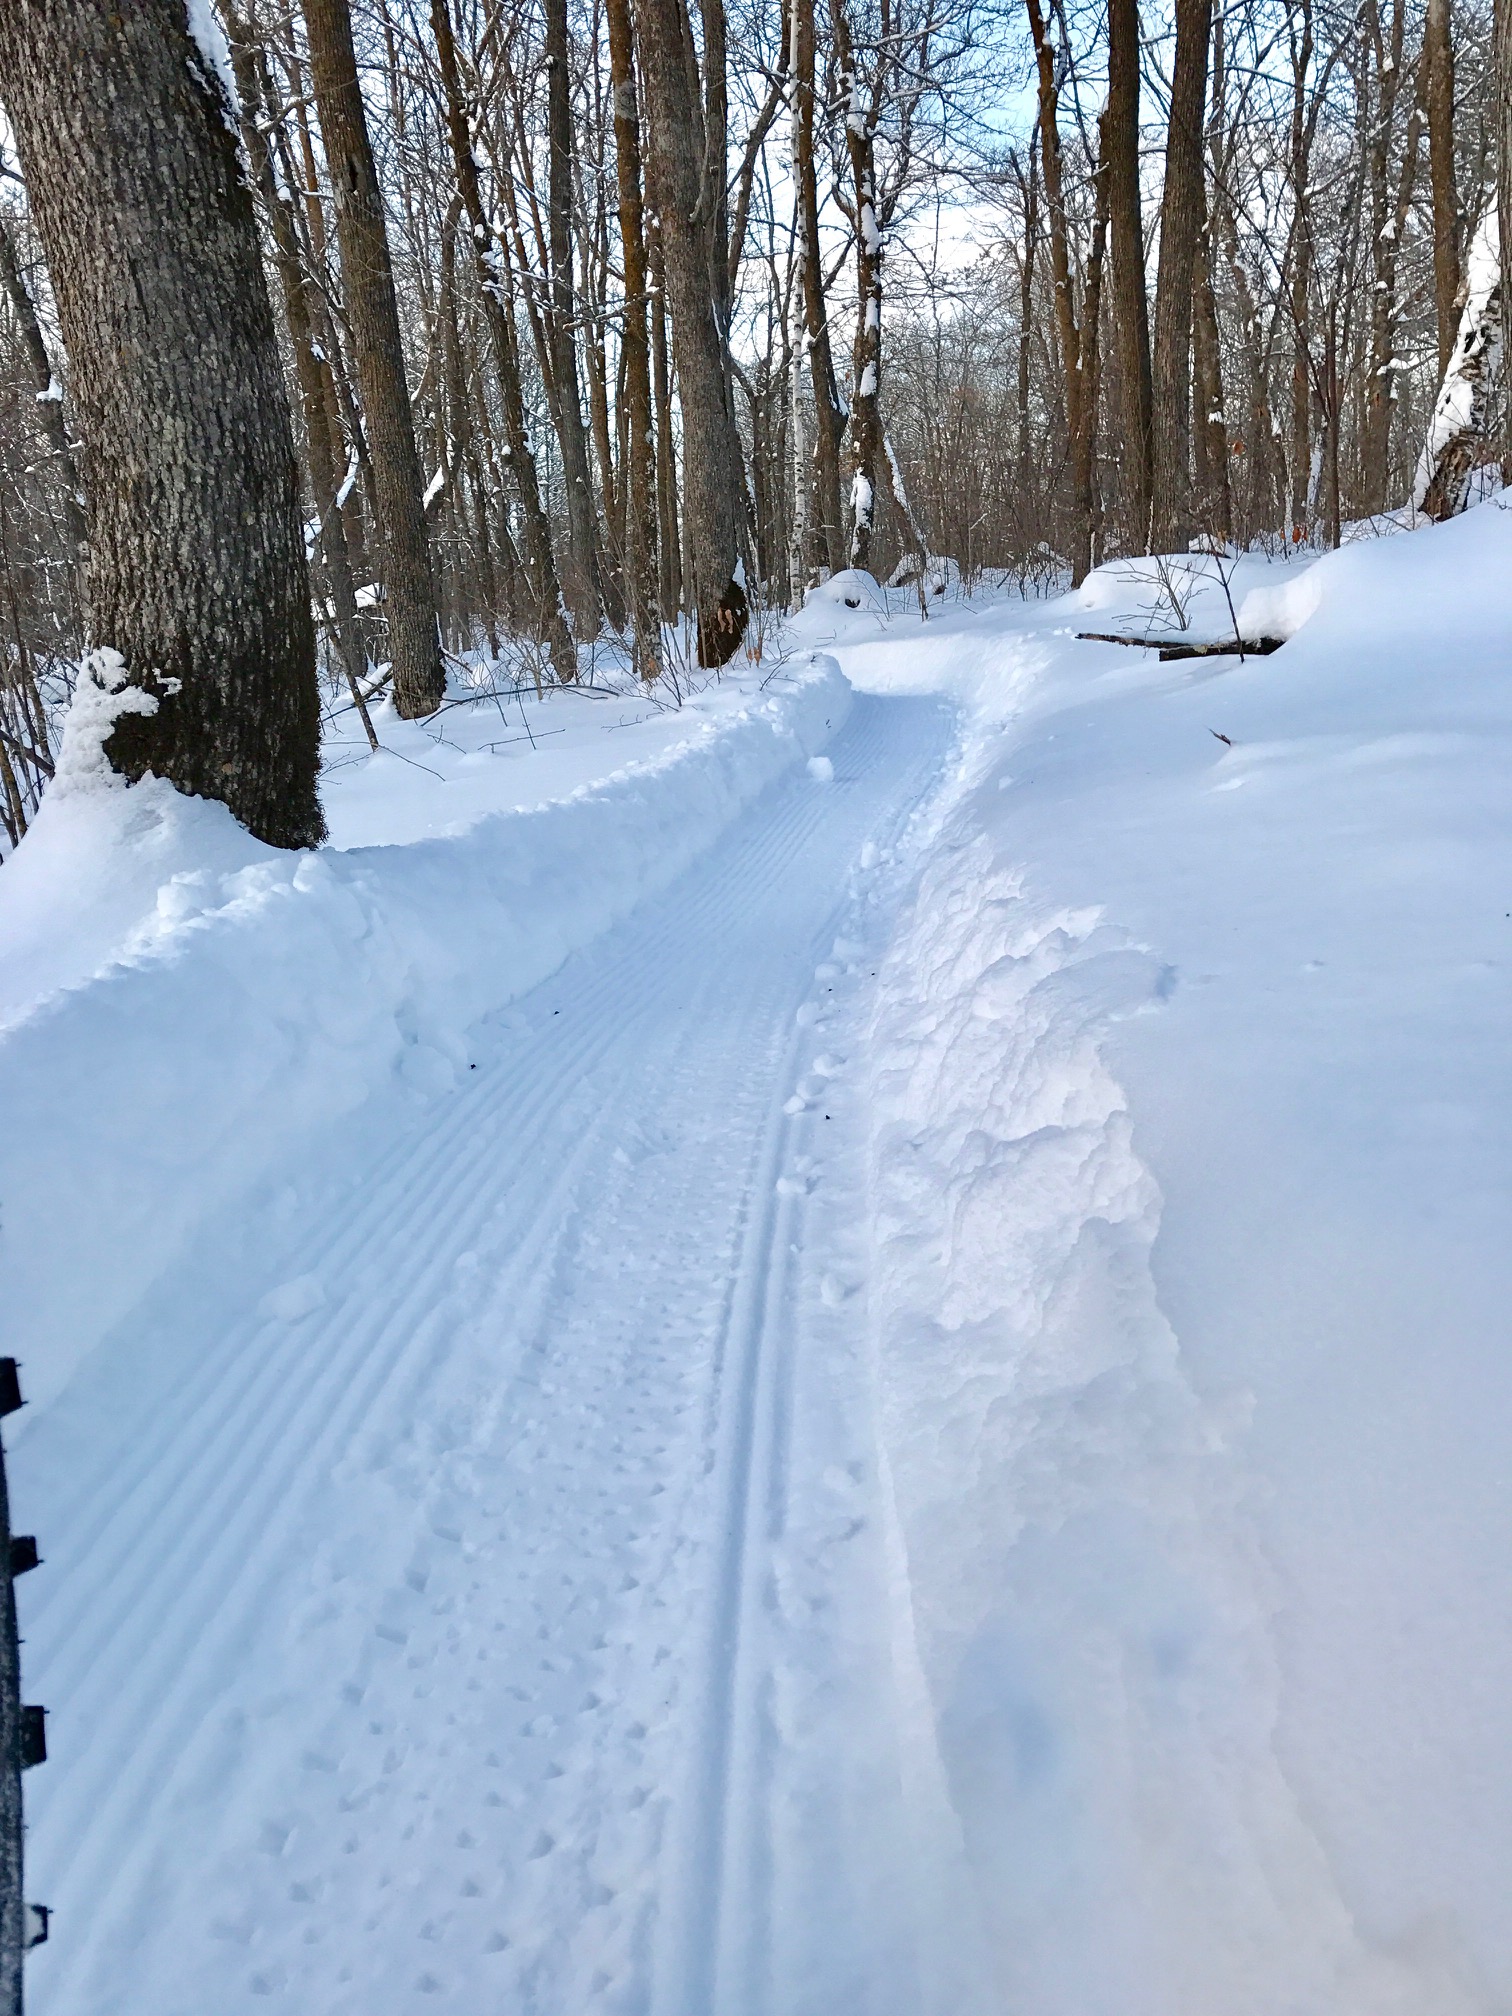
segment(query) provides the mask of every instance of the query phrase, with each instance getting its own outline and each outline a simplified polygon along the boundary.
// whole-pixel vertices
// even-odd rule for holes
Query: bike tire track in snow
[[[356,1180],[290,1170],[294,1196],[205,1242],[113,1338],[90,1404],[61,1402],[24,1445],[50,1569],[26,1604],[32,1682],[55,1706],[52,1765],[33,1784],[35,1882],[57,1907],[57,1938],[32,1975],[41,2016],[217,2010],[271,1995],[307,2010],[496,2005],[547,2009],[767,2007],[748,1936],[774,1898],[772,1827],[760,1809],[778,1738],[769,1715],[773,1546],[782,1526],[784,1381],[789,1377],[807,1178],[777,1192],[813,1121],[783,1113],[815,1026],[797,1022],[864,842],[888,844],[938,772],[948,721],[931,703],[861,702],[833,746],[834,783],[799,777],[767,794],[700,865],[500,1020],[462,1089],[396,1119]],[[295,1320],[237,1313],[287,1282],[311,1284]],[[354,1913],[367,1928],[362,1965],[335,1960]]]

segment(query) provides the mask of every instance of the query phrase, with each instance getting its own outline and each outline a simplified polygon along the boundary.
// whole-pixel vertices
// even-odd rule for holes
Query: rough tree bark
[[[1232,537],[1233,517],[1229,464],[1230,446],[1224,385],[1221,335],[1214,284],[1217,240],[1215,216],[1223,170],[1223,137],[1227,75],[1223,17],[1215,8],[1211,52],[1212,90],[1206,144],[1212,187],[1211,199],[1207,198],[1197,260],[1197,283],[1194,298],[1193,358],[1195,395],[1195,432],[1198,516],[1203,529],[1226,543]]]
[[[183,4],[152,0],[109,11],[88,0],[8,0],[0,10],[0,75],[51,277],[81,425],[91,517],[86,583],[91,640],[122,654],[128,681],[155,696],[155,712],[122,715],[106,747],[113,765],[130,779],[150,769],[186,791],[222,800],[254,834],[279,846],[311,845],[324,835],[317,794],[319,702],[294,450],[275,332],[258,246],[251,197],[240,172],[231,102],[214,60],[191,37]]]
[[[429,715],[440,705],[445,693],[433,582],[422,499],[421,469],[415,441],[382,199],[373,160],[357,72],[348,0],[304,0],[312,82],[328,163],[341,259],[344,304],[349,325],[386,556],[385,592],[396,709],[407,718]]]
[[[625,304],[621,338],[626,413],[625,486],[627,492],[624,563],[632,615],[637,666],[643,678],[653,681],[660,671],[660,627],[657,612],[657,532],[650,350],[647,317],[649,281],[640,162],[641,126],[629,0],[608,0],[607,9]]]
[[[1152,551],[1163,552],[1183,547],[1190,535],[1191,345],[1196,264],[1205,215],[1203,143],[1212,0],[1175,0],[1175,49],[1163,195],[1152,365]]]
[[[1446,372],[1456,339],[1461,268],[1454,152],[1454,65],[1450,0],[1428,0],[1423,31],[1424,102],[1426,110],[1432,210],[1434,286],[1440,378]]]
[[[657,80],[648,102],[648,181],[660,228],[660,246],[683,428],[684,589],[696,617],[700,663],[710,666],[728,662],[744,634],[749,605],[735,574],[745,492],[742,450],[727,396],[726,336],[718,315],[715,274],[723,275],[723,251],[717,228],[725,180],[722,152],[712,175],[706,174],[706,123],[698,88],[698,65],[685,0],[642,0],[635,17],[642,74]]]
[[[1139,171],[1139,99],[1140,29],[1137,0],[1109,0],[1108,96],[1101,124],[1100,152],[1107,172],[1114,327],[1119,371],[1120,403],[1125,422],[1123,479],[1134,539],[1140,546],[1147,540],[1151,494],[1152,369]]]

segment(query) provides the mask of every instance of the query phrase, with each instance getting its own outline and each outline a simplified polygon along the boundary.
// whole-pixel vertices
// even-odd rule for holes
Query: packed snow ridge
[[[0,1265],[9,1335],[35,1403],[13,1428],[12,1500],[48,1559],[20,1588],[29,1693],[50,1706],[49,1764],[28,1776],[30,1885],[58,1914],[29,1978],[40,2016],[194,2016],[237,2009],[827,2016],[1490,2016],[1512,2004],[1512,1724],[1510,1054],[1512,517],[1493,500],[1453,523],[1282,565],[1212,553],[1106,566],[1059,600],[887,590],[855,573],[825,583],[766,660],[670,711],[631,691],[483,699],[328,748],[330,848],[284,856],[160,783],[114,788],[98,757],[119,694],[103,666],[70,723],[64,780],[0,879]],[[1237,630],[1282,650],[1171,663],[1078,632],[1226,639]]]

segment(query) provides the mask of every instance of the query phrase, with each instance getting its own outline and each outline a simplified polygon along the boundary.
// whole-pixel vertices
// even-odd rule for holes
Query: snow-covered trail
[[[867,1356],[864,1098],[848,1067],[910,858],[908,830],[942,776],[952,717],[933,700],[861,699],[830,748],[833,782],[803,772],[766,793],[698,866],[499,1019],[461,1091],[409,1109],[384,1141],[355,1128],[289,1177],[279,1212],[213,1234],[155,1289],[99,1368],[39,1420],[17,1454],[29,1517],[46,1537],[47,1569],[25,1593],[29,1690],[56,1705],[50,1765],[31,1780],[30,1891],[55,1907],[56,1941],[35,1957],[29,1984],[37,2016],[204,2016],[274,1999],[303,2016],[436,2009],[745,2016],[928,2010],[944,1992],[921,1976],[907,1875],[927,1818],[904,1799],[907,1707],[892,1697],[895,1557],[880,1499]]]

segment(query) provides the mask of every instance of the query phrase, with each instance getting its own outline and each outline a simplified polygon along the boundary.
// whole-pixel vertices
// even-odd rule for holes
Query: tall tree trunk
[[[396,710],[407,719],[428,715],[440,705],[445,693],[434,589],[422,499],[421,472],[414,432],[382,197],[373,160],[357,72],[348,0],[304,0],[312,82],[327,156],[341,258],[343,288],[384,543],[386,602]]]
[[[0,10],[0,75],[49,269],[83,431],[91,518],[86,592],[92,641],[121,654],[129,682],[152,696],[148,712],[122,713],[106,747],[113,765],[131,779],[151,769],[183,790],[223,801],[253,833],[277,846],[313,845],[325,831],[317,797],[319,702],[295,458],[282,375],[249,191],[241,175],[228,90],[175,0],[147,0],[110,12],[86,0],[8,0]]]
[[[524,562],[537,632],[545,641],[559,682],[572,683],[577,677],[576,652],[566,624],[548,523],[541,501],[536,466],[526,422],[514,315],[506,291],[507,256],[485,213],[467,109],[464,103],[447,0],[431,0],[431,20],[436,39],[454,170],[468,224],[500,390],[507,456],[520,508],[525,541]]]
[[[797,253],[800,265],[802,314],[807,338],[808,372],[815,409],[813,456],[816,515],[812,518],[804,564],[832,572],[840,567],[844,550],[841,500],[840,451],[847,418],[837,388],[823,280],[814,154],[815,41],[814,0],[789,0],[792,80],[792,164],[794,180]]]
[[[1312,0],[1301,0],[1302,32],[1292,43],[1293,86],[1289,157],[1293,215],[1290,269],[1290,314],[1293,343],[1290,461],[1291,537],[1294,545],[1306,539],[1313,499],[1310,426],[1312,393],[1310,311],[1312,251],[1310,191],[1311,127],[1306,115],[1306,90],[1313,49]]]
[[[546,65],[548,77],[548,215],[551,280],[550,340],[554,391],[553,409],[562,455],[568,526],[568,546],[562,586],[579,635],[591,641],[603,623],[596,518],[578,376],[575,328],[572,214],[573,194],[573,134],[566,0],[544,0]]]
[[[318,543],[323,558],[337,648],[355,705],[371,748],[379,746],[362,690],[366,661],[343,522],[336,498],[339,480],[317,344],[314,340],[307,278],[301,258],[290,198],[277,185],[264,128],[267,98],[251,26],[228,8],[227,17],[232,34],[231,52],[241,106],[241,133],[270,227],[300,399],[305,438],[307,470],[318,523]]]
[[[870,568],[878,470],[883,444],[880,403],[884,247],[877,214],[874,127],[861,89],[845,0],[831,0],[839,101],[844,108],[846,145],[852,184],[849,194],[856,250],[857,316],[851,395],[851,530],[848,564],[859,569]]]
[[[1125,424],[1123,472],[1131,528],[1137,547],[1147,542],[1151,497],[1152,372],[1139,165],[1140,26],[1137,0],[1109,0],[1108,100],[1101,121],[1100,153],[1107,170],[1115,335],[1119,370],[1120,405]]]
[[[1212,31],[1212,72],[1211,109],[1207,132],[1207,151],[1211,174],[1211,196],[1205,203],[1203,231],[1198,254],[1198,284],[1195,298],[1194,343],[1199,511],[1205,528],[1225,543],[1232,537],[1233,527],[1229,432],[1224,392],[1221,333],[1217,309],[1215,283],[1218,231],[1216,215],[1224,200],[1221,190],[1225,169],[1223,146],[1226,111],[1226,47],[1222,12],[1215,9]]]
[[[1459,316],[1458,300],[1461,272],[1459,223],[1454,160],[1454,65],[1451,0],[1428,0],[1423,31],[1424,101],[1426,107],[1432,210],[1434,289],[1440,378],[1447,369],[1456,340]]]
[[[271,137],[285,187],[304,190],[304,228],[300,249],[308,283],[307,298],[320,355],[318,359],[329,435],[334,447],[341,446],[344,426],[352,460],[337,494],[354,582],[364,583],[373,578],[363,500],[372,493],[371,468],[344,361],[343,346],[326,297],[328,250],[324,211],[308,112],[306,80],[291,41],[281,52],[299,140],[301,172],[295,173],[288,136],[283,126],[276,124]]]
[[[1205,216],[1203,142],[1212,0],[1175,0],[1175,49],[1163,195],[1152,365],[1152,549],[1158,552],[1184,547],[1191,531],[1190,458],[1190,372],[1194,285],[1199,244]]]
[[[624,564],[633,625],[637,668],[647,681],[657,678],[660,668],[660,625],[657,613],[657,532],[650,349],[647,320],[650,280],[645,236],[641,176],[641,125],[629,0],[607,0],[614,130],[625,302],[621,339],[626,413],[625,486],[627,493]]]
[[[1095,413],[1090,404],[1095,373],[1095,336],[1090,342],[1090,311],[1083,326],[1078,320],[1071,264],[1058,119],[1059,86],[1055,51],[1039,0],[1026,0],[1037,71],[1039,132],[1046,207],[1048,213],[1052,276],[1065,397],[1066,424],[1072,459],[1073,517],[1070,559],[1074,584],[1081,582],[1092,566],[1094,507],[1091,452]],[[1098,171],[1098,212],[1105,221],[1107,181]],[[1093,307],[1089,274],[1087,312]]]
[[[1375,277],[1371,298],[1371,332],[1362,451],[1362,502],[1367,516],[1383,512],[1388,506],[1391,425],[1396,404],[1397,280],[1400,245],[1411,214],[1423,122],[1420,91],[1412,103],[1394,202],[1389,187],[1389,154],[1396,79],[1400,68],[1404,28],[1402,0],[1394,0],[1391,44],[1380,69],[1380,86],[1369,159],[1371,238]],[[1426,48],[1419,79],[1424,88],[1429,84]]]
[[[728,662],[744,633],[749,607],[734,574],[745,492],[742,452],[729,401],[726,343],[715,279],[723,274],[723,244],[717,229],[725,183],[723,151],[706,158],[707,121],[699,100],[697,59],[684,0],[643,0],[635,15],[642,72],[657,81],[648,104],[648,175],[660,226],[660,240],[683,427],[684,585],[696,616],[700,662],[710,667]]]

